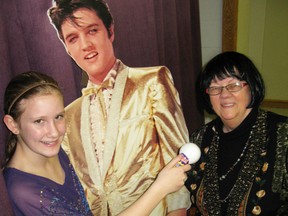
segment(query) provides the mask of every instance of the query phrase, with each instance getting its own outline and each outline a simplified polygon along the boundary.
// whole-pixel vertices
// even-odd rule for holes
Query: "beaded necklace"
[[[222,180],[226,179],[227,175],[233,171],[235,167],[240,162],[244,155],[249,144],[251,136],[252,132],[251,134],[252,131],[251,131],[248,139],[240,155],[234,163],[228,170],[227,172],[219,177],[219,181],[224,181]],[[217,136],[217,140],[218,138],[217,142],[219,143],[219,136]],[[229,197],[227,196],[225,199],[226,199]],[[229,195],[231,192],[230,190],[230,192]]]

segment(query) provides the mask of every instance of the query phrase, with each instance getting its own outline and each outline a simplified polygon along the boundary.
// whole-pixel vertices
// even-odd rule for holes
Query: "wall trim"
[[[238,23],[238,0],[223,0],[222,22],[222,51],[236,51],[237,47],[237,29]]]
[[[263,101],[261,105],[261,107],[274,108],[288,109],[288,101],[286,100],[277,100],[271,99],[267,99]]]

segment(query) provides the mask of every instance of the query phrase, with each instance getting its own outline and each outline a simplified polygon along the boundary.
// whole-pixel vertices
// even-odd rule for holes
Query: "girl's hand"
[[[177,165],[180,160],[184,158],[184,156],[180,155],[178,155],[165,166],[158,175],[154,183],[155,187],[159,187],[162,192],[163,190],[163,193],[168,194],[176,191],[180,189],[184,184],[187,179],[187,175],[186,172],[190,170],[192,166],[188,165],[178,166]]]

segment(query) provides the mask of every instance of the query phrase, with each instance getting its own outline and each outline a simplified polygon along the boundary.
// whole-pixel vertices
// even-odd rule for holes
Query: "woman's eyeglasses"
[[[217,95],[221,94],[224,88],[230,92],[237,92],[241,90],[244,86],[248,85],[247,83],[239,82],[235,82],[237,83],[232,83],[228,85],[224,86],[213,86],[206,89],[206,93],[210,95]]]

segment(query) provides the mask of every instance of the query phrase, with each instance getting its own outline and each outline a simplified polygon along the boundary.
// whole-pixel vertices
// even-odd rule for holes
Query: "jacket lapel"
[[[120,62],[118,75],[117,76],[115,82],[115,84],[111,102],[110,109],[107,122],[106,130],[106,134],[104,150],[103,160],[102,180],[104,181],[107,172],[111,162],[114,152],[117,141],[120,114],[122,101],[129,69],[127,66],[126,66],[121,62]]]

